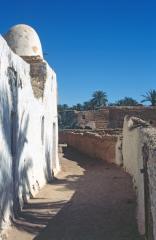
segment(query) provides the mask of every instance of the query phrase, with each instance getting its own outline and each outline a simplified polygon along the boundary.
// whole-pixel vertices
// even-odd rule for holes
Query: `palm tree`
[[[149,90],[148,93],[147,91],[145,95],[143,95],[141,96],[145,98],[140,102],[150,102],[152,106],[156,106],[156,90],[152,89],[154,90]]]
[[[124,98],[119,100],[113,105],[120,106],[136,106],[140,104],[134,99],[130,97],[126,97]]]
[[[101,107],[106,106],[107,102],[108,102],[107,95],[106,93],[100,90],[96,91],[95,91],[92,96],[91,102],[93,105],[94,106],[97,108]]]

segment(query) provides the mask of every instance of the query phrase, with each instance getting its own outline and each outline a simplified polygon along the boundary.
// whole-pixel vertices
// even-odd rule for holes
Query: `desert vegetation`
[[[144,102],[148,102],[150,106],[156,106],[156,91],[155,89],[151,89],[143,95],[142,94],[142,98],[143,98],[141,102],[139,102],[131,97],[124,96],[126,97],[123,98],[118,100],[113,103],[109,102],[107,94],[105,91],[99,90],[93,92],[91,99],[82,103],[78,103],[72,106],[68,106],[67,104],[60,104],[58,105],[58,109],[59,111],[74,110],[80,111],[87,110],[94,110],[99,109],[106,106],[139,106],[143,105]]]

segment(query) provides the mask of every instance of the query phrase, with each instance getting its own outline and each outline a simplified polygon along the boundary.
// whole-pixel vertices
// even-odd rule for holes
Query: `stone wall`
[[[131,118],[127,116],[124,121],[123,140],[122,155],[123,153],[123,165],[126,171],[130,173],[133,177],[134,185],[136,189],[138,202],[138,209],[137,214],[139,230],[141,234],[144,234],[145,232],[150,240],[156,239],[156,178],[156,132],[155,128],[153,128],[146,122],[134,117]]]
[[[82,129],[88,128],[93,129],[118,128],[123,128],[124,117],[127,115],[132,116],[138,117],[145,120],[145,121],[149,121],[155,128],[156,124],[156,107],[152,107],[136,106],[132,107],[126,106],[128,107],[120,106],[122,107],[117,106],[115,107],[108,107],[101,109],[97,110],[79,111],[69,110],[71,111],[64,111],[59,113],[60,117],[60,128],[64,129],[69,128],[69,129],[73,129],[77,128]]]
[[[99,129],[103,129],[108,127],[109,119],[109,113],[108,109],[104,109],[100,110],[96,110],[82,111],[71,110],[63,111],[59,112],[60,120],[60,124],[59,124],[61,129]]]
[[[44,60],[46,67],[46,77],[44,85],[43,98],[35,98],[31,84],[30,65],[21,58],[12,52],[4,39],[0,35],[0,138],[1,139],[0,156],[1,165],[0,172],[0,229],[4,229],[8,227],[10,221],[10,217],[13,217],[13,211],[22,206],[24,201],[27,201],[28,198],[33,197],[46,182],[52,180],[53,173],[59,171],[58,146],[57,105],[57,89],[56,74]]]
[[[140,118],[151,123],[155,128],[156,124],[156,107],[148,107],[140,106],[130,107],[126,106],[128,107],[113,107],[109,108],[109,128],[123,128],[124,117],[127,115]]]
[[[117,144],[118,137],[117,135],[109,134],[100,134],[92,132],[84,132],[76,131],[78,132],[66,131],[60,131],[59,136],[59,142],[62,143],[66,143],[70,146],[73,147],[79,151],[86,154],[91,157],[94,158],[103,160],[111,163],[115,162],[116,142]]]

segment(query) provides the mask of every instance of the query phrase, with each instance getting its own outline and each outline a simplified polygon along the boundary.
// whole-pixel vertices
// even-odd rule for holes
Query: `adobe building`
[[[59,114],[59,123],[60,129],[90,129],[94,130],[101,129],[107,129],[107,128],[111,129],[119,128],[123,128],[124,117],[127,115],[137,117],[149,122],[152,126],[156,127],[156,107],[134,106],[116,106],[114,107],[106,107],[98,110],[78,111],[74,110],[60,111]]]
[[[14,215],[27,199],[34,196],[45,183],[51,181],[56,173],[60,170],[60,166],[58,156],[58,126],[57,103],[57,87],[56,74],[43,57],[42,47],[38,36],[35,30],[29,26],[21,24],[13,27],[5,34],[4,38],[0,35],[0,137],[1,141],[0,152],[0,159],[1,163],[0,174],[0,228],[3,229],[7,228],[10,222],[10,218]]]

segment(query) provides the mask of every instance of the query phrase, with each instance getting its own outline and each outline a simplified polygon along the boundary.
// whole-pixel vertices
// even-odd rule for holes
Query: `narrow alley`
[[[30,240],[32,239],[37,240],[139,240],[140,238],[137,230],[136,215],[136,201],[134,192],[132,186],[132,180],[130,176],[118,167],[112,164],[105,163],[102,161],[93,159],[81,154],[70,148],[64,147],[63,151],[60,155],[62,166],[62,170],[54,181],[45,186],[36,197],[35,199],[31,199],[27,205],[24,208],[20,216],[15,222],[15,227],[8,234],[8,240]]]

